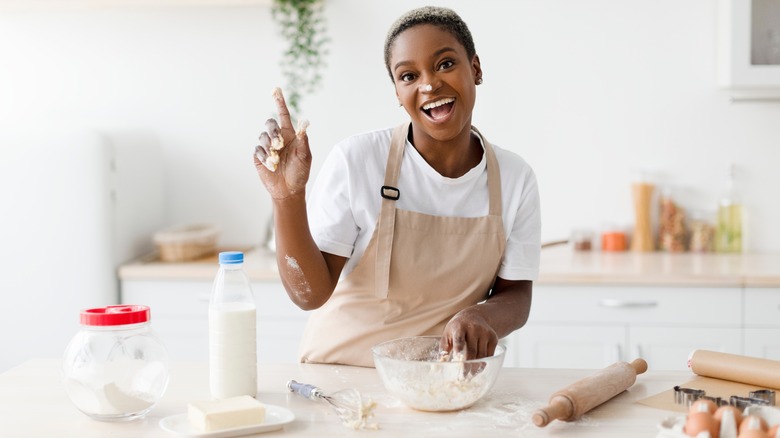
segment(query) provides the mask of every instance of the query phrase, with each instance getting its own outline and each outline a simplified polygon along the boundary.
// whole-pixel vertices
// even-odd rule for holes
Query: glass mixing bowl
[[[386,389],[409,407],[425,411],[452,411],[469,407],[490,391],[494,384],[502,367],[505,354],[505,346],[498,345],[493,356],[471,360],[457,361],[443,357],[439,346],[440,336],[421,336],[396,339],[376,345],[372,349],[376,369]]]

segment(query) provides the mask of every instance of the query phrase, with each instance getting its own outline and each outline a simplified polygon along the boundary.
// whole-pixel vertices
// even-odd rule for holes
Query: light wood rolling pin
[[[704,350],[695,350],[689,358],[688,365],[695,374],[702,376],[776,389],[780,389],[780,361]]]
[[[543,427],[556,419],[564,421],[574,421],[590,410],[614,397],[634,384],[637,375],[643,373],[647,370],[647,362],[642,359],[636,359],[632,363],[622,362],[615,363],[593,375],[582,379],[555,393],[550,398],[548,406],[536,411],[532,416],[533,423],[539,427]]]

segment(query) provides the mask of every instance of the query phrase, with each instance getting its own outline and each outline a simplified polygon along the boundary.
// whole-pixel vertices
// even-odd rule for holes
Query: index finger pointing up
[[[272,92],[273,97],[277,107],[277,112],[279,116],[280,127],[283,132],[294,132],[294,130],[288,109],[282,91],[279,87],[275,87]]]

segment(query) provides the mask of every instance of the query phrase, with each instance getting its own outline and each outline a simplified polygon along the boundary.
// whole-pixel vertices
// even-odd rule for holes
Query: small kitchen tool
[[[678,386],[674,386],[674,391],[675,403],[689,407],[692,403],[701,398],[705,396],[705,391],[700,389],[688,388]]]
[[[727,401],[720,397],[712,396],[707,396],[705,390],[675,386],[674,391],[675,403],[689,407],[697,400],[711,400],[716,406],[731,405],[743,410],[750,406],[773,406],[775,401],[775,391],[768,389],[762,389],[749,392],[749,396],[745,397],[736,395],[731,395]]]
[[[574,421],[595,407],[609,400],[627,389],[634,384],[637,375],[643,373],[647,370],[647,362],[642,359],[636,359],[632,363],[622,362],[617,362],[601,370],[596,374],[582,379],[553,394],[549,401],[549,405],[533,413],[532,420],[536,426],[543,427],[556,419],[564,421]]]
[[[775,405],[775,391],[768,389],[762,389],[749,392],[749,398],[765,400],[770,405]]]
[[[729,404],[738,408],[744,411],[747,407],[752,406],[768,406],[769,404],[768,400],[758,398],[735,396],[737,395],[732,395],[729,400]]]
[[[294,380],[289,380],[286,387],[292,392],[314,401],[321,400],[330,405],[344,424],[353,426],[363,421],[370,415],[370,404],[366,410],[360,394],[355,388],[338,391],[330,395],[326,395],[320,388],[310,384],[300,383]]]

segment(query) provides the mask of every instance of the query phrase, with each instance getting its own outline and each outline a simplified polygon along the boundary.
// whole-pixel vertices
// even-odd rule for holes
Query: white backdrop
[[[689,209],[713,209],[729,163],[735,163],[748,214],[749,251],[780,252],[780,205],[777,201],[780,177],[780,102],[732,104],[716,83],[716,0],[482,0],[439,1],[459,12],[472,29],[486,80],[480,88],[474,121],[492,142],[522,154],[536,169],[542,197],[544,241],[567,236],[574,227],[630,226],[632,213],[629,185],[634,171],[644,168],[662,184],[672,186],[679,201]],[[271,205],[255,174],[250,157],[263,121],[272,113],[271,88],[282,84],[277,63],[282,49],[267,5],[246,7],[213,6],[19,10],[0,10],[0,130],[24,126],[45,130],[55,122],[106,129],[140,129],[156,133],[164,149],[166,219],[169,224],[211,221],[223,227],[223,245],[260,244]],[[304,116],[309,118],[316,170],[333,143],[349,134],[399,123],[404,118],[383,65],[382,46],[387,27],[400,13],[429,1],[398,0],[392,1],[327,0],[327,16],[332,44],[322,90],[304,100]]]

